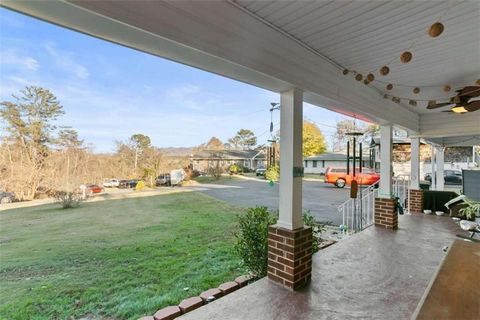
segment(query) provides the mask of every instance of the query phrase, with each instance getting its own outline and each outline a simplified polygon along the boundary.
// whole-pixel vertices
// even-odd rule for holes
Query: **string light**
[[[380,70],[380,74],[384,76],[389,75],[387,74],[391,71],[390,70],[388,66],[383,66]]]
[[[429,27],[428,31],[428,35],[433,38],[435,38],[442,34],[442,33],[444,30],[444,26],[442,23],[438,22],[436,22]]]
[[[413,56],[412,52],[406,51],[404,52],[400,55],[400,61],[403,63],[407,63],[411,61]]]

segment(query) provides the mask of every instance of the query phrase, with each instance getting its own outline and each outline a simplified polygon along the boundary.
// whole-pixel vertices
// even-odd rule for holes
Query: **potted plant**
[[[459,213],[468,220],[474,221],[474,220],[478,223],[480,223],[480,202],[465,198],[464,203],[466,206],[460,209]]]

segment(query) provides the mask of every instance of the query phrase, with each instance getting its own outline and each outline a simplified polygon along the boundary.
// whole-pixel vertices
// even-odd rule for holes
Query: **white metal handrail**
[[[374,221],[375,199],[378,195],[378,182],[368,186],[369,187],[360,188],[357,198],[352,198],[346,201],[338,207],[338,211],[342,214],[342,233],[352,233],[359,232],[372,225],[373,225]]]
[[[398,175],[393,178],[392,185],[392,192],[394,196],[399,198],[399,202],[402,206],[404,209],[404,213],[409,213],[410,203],[410,191],[409,193],[410,185],[410,176],[408,175]]]
[[[359,232],[374,224],[375,212],[375,199],[378,195],[378,182],[377,182],[367,187],[361,188],[358,196],[347,200],[338,207],[338,211],[342,214],[342,233],[354,233]],[[392,183],[392,192],[393,196],[398,197],[400,203],[404,209],[404,213],[409,213],[410,201],[410,196],[409,192],[410,186],[410,180],[408,175],[400,175],[393,178]]]

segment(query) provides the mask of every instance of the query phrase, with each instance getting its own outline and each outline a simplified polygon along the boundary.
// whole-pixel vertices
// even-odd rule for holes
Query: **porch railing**
[[[374,224],[375,204],[375,199],[378,195],[378,182],[367,187],[360,189],[357,198],[351,198],[338,206],[338,210],[342,215],[342,233],[354,233],[359,232]],[[392,192],[394,196],[399,198],[399,201],[403,208],[405,213],[409,213],[410,201],[410,196],[409,192],[410,184],[410,180],[408,175],[401,175],[393,178],[392,183]]]
[[[339,206],[338,205],[338,210],[342,215],[342,231],[344,234],[349,233],[354,233],[359,232],[372,225],[373,225],[374,221],[375,199],[378,195],[378,182],[371,185],[360,189],[357,198],[351,198]]]
[[[402,206],[404,210],[404,213],[409,213],[410,203],[410,191],[409,193],[410,185],[410,179],[409,175],[400,175],[394,177],[392,183],[392,191],[393,195],[399,198],[399,202]]]

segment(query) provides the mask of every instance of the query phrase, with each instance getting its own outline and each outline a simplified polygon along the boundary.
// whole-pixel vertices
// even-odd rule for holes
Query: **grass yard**
[[[53,205],[16,209],[0,212],[0,319],[67,319],[83,317],[89,319],[135,319],[144,315],[152,315],[156,310],[165,306],[179,303],[184,298],[196,295],[203,291],[244,273],[240,266],[240,261],[233,252],[233,231],[236,214],[242,210],[203,194],[186,192],[166,195],[88,203],[83,203],[79,208],[63,210]]]

